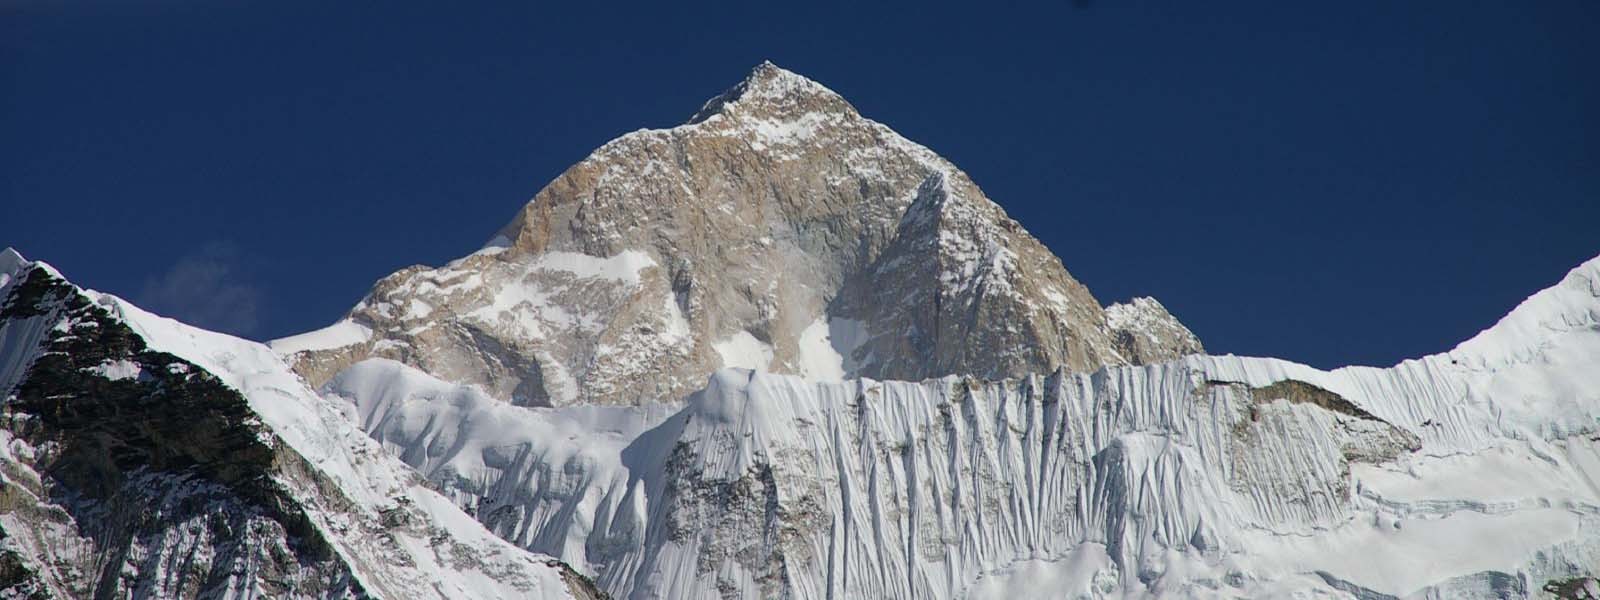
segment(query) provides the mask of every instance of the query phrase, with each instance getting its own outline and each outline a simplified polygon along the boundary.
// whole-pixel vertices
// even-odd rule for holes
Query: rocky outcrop
[[[709,102],[682,127],[634,132],[608,143],[543,188],[483,250],[440,268],[409,267],[379,282],[338,328],[361,335],[315,334],[273,342],[314,385],[365,357],[393,358],[452,381],[481,384],[495,394],[525,405],[619,404],[680,399],[718,367],[739,366],[834,380],[857,376],[910,379],[956,374],[1000,378],[1055,370],[1087,371],[1103,365],[1154,362],[1201,350],[1197,339],[1162,310],[1155,329],[1136,319],[1114,328],[1096,299],[1040,244],[954,165],[858,113],[848,102],[822,85],[767,63],[756,68],[743,82]]]
[[[115,299],[76,288],[46,265],[26,262],[9,249],[0,256],[0,563],[0,598],[152,598],[603,597],[588,579],[550,558],[525,552],[495,538],[427,488],[414,472],[383,454],[312,393],[264,346],[167,322]]]
[[[273,476],[285,461],[296,461],[254,417],[243,398],[203,370],[170,354],[153,351],[135,333],[46,269],[35,267],[20,274],[0,312],[0,324],[35,318],[55,324],[41,342],[42,350],[18,382],[0,382],[11,393],[0,412],[9,448],[3,460],[8,501],[0,511],[0,528],[31,580],[20,587],[47,596],[85,597],[146,595],[187,598],[257,589],[270,596],[365,597],[366,593],[290,493]],[[181,542],[168,532],[184,531]]]
[[[1198,337],[1179,321],[1156,299],[1148,297],[1139,297],[1124,303],[1113,304],[1105,308],[1106,320],[1114,346],[1121,355],[1128,358],[1133,364],[1149,364],[1177,356],[1204,354],[1204,349]]]

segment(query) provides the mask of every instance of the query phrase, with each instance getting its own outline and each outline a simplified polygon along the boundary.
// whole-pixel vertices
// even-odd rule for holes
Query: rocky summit
[[[1199,340],[1154,298],[1106,306],[955,166],[870,119],[821,84],[765,63],[675,128],[633,132],[607,144],[549,184],[480,250],[440,267],[411,267],[383,279],[339,322],[266,345],[191,327],[72,283],[58,270],[5,249],[0,264],[0,598],[708,598],[1010,600],[1146,598],[1600,598],[1600,256],[1585,262],[1455,348],[1390,366],[1321,370],[1280,359],[1206,355]]]
[[[858,113],[844,98],[816,82],[766,62],[731,89],[711,99],[682,126],[629,133],[605,145],[549,183],[482,249],[440,268],[410,267],[385,278],[340,322],[325,330],[272,343],[316,386],[351,364],[374,357],[397,360],[449,381],[482,385],[494,394],[524,405],[625,404],[683,398],[720,367],[742,367],[830,380],[859,377],[912,380],[955,374],[998,379],[1065,369],[1079,373],[1109,365],[1146,364],[1204,351],[1199,340],[1152,298],[1105,309],[1050,251],[992,201],[957,166]]]

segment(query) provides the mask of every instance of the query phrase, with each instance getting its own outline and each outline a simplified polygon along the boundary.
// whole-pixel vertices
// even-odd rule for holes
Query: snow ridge
[[[364,434],[334,405],[312,391],[265,345],[193,328],[143,311],[114,296],[74,288],[46,264],[14,261],[0,290],[6,300],[0,315],[0,389],[6,390],[7,426],[0,431],[5,483],[12,501],[0,516],[0,555],[16,559],[29,592],[52,596],[187,597],[307,597],[568,598],[587,593],[581,579],[550,557],[528,553],[488,532]],[[163,434],[151,439],[117,429],[49,433],[52,422],[96,426],[99,395],[144,394],[138,386],[159,375],[162,389],[128,399],[121,420],[151,414],[157,432],[170,427],[169,403],[196,403],[196,427],[226,426],[222,439]],[[134,436],[118,451],[118,461],[136,460],[143,452],[153,456],[104,498],[73,475],[87,466],[56,460],[75,436]],[[230,454],[202,458],[233,461],[190,468],[158,457],[185,451],[184,443],[214,444]],[[85,414],[43,419],[31,414],[38,385],[56,386],[46,401],[81,407]],[[114,356],[70,374],[60,369],[91,349]],[[230,472],[264,468],[262,477],[235,478]],[[231,572],[216,588],[198,589],[200,583]],[[228,417],[234,392],[244,413]],[[87,396],[64,397],[81,389],[98,390]],[[118,575],[102,579],[101,568]],[[118,357],[124,347],[138,351]]]

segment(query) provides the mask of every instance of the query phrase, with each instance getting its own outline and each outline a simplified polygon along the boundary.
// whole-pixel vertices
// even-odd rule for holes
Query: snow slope
[[[407,558],[399,565],[377,565],[364,575],[369,589],[389,591],[385,596],[410,598],[434,594],[441,598],[567,598],[571,595],[559,569],[549,564],[548,557],[527,553],[488,533],[448,501],[416,478],[415,472],[379,451],[338,408],[315,395],[266,345],[191,327],[148,313],[114,296],[100,294],[98,300],[148,341],[152,347],[175,354],[201,367],[242,392],[267,426],[335,483],[341,493],[372,519],[384,511],[408,505],[430,526],[414,531],[392,528],[398,547],[387,549]],[[357,565],[371,564],[364,554],[372,551],[371,540],[335,535],[347,560]],[[328,514],[325,525],[331,533],[351,526],[351,516]],[[468,552],[473,560],[450,559],[449,552]],[[448,543],[461,549],[443,547],[438,529],[446,533]]]
[[[1275,359],[1199,355],[1163,364],[994,382],[947,378],[914,383],[861,380],[830,383],[735,369],[720,371],[674,415],[663,409],[523,409],[388,361],[366,361],[338,375],[325,390],[351,405],[369,434],[447,489],[494,531],[526,547],[562,557],[618,597],[1083,597],[1524,597],[1550,580],[1593,574],[1600,561],[1600,451],[1600,258],[1524,302],[1501,322],[1449,352],[1382,368],[1323,370]]]
[[[569,598],[585,592],[581,581],[552,558],[527,552],[492,535],[355,427],[339,408],[312,391],[265,345],[194,328],[148,313],[114,296],[73,288],[49,265],[27,262],[8,249],[0,297],[7,299],[5,318],[0,320],[0,389],[7,390],[3,461],[8,499],[0,513],[0,552],[18,557],[39,592],[54,596],[211,597]],[[103,498],[69,478],[75,466],[57,459],[78,436],[116,435],[114,420],[108,433],[69,430],[41,438],[39,432],[63,422],[97,423],[93,420],[68,421],[27,415],[31,381],[46,376],[74,389],[117,391],[116,383],[147,381],[153,359],[168,361],[158,369],[171,375],[156,391],[128,397],[122,419],[135,419],[167,402],[193,402],[196,428],[222,422],[257,439],[232,440],[227,448],[264,448],[273,455],[260,484],[169,461],[140,462],[124,486]],[[45,370],[50,354],[81,340],[66,353],[116,352],[130,343],[135,352],[74,374]],[[156,457],[182,451],[180,432],[128,439],[152,445],[142,451]],[[268,551],[297,554],[301,570],[321,568],[321,575],[275,571],[284,565],[249,556]],[[152,496],[165,503],[128,522],[118,514],[126,500]],[[225,407],[232,392],[242,395],[248,411],[235,420],[204,420]],[[173,387],[185,382],[219,381],[224,391],[191,397]],[[95,397],[59,398],[66,410],[98,411]],[[130,526],[133,539],[121,542],[96,532]],[[225,473],[255,464],[242,456],[216,467]],[[183,429],[169,415],[148,427]],[[248,519],[244,530],[218,524],[234,517]],[[250,521],[263,510],[278,517]],[[215,581],[222,587],[199,589],[194,586]],[[238,569],[221,579],[216,569]]]

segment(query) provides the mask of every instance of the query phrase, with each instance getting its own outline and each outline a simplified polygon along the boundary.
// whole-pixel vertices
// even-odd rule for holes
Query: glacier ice
[[[491,530],[517,544],[565,559],[617,597],[1019,597],[1226,596],[1495,597],[1508,591],[1530,594],[1551,579],[1593,574],[1600,554],[1597,526],[1600,418],[1600,264],[1597,257],[1523,303],[1499,323],[1450,351],[1384,368],[1355,367],[1326,371],[1267,357],[1195,356],[1164,363],[989,382],[952,377],[917,382],[858,380],[824,382],[738,369],[721,369],[682,406],[527,408],[508,405],[475,387],[448,383],[396,362],[377,359],[357,363],[331,380],[324,393],[348,405],[368,434],[427,476]],[[1052,574],[1052,589],[1038,587],[1039,573]]]

